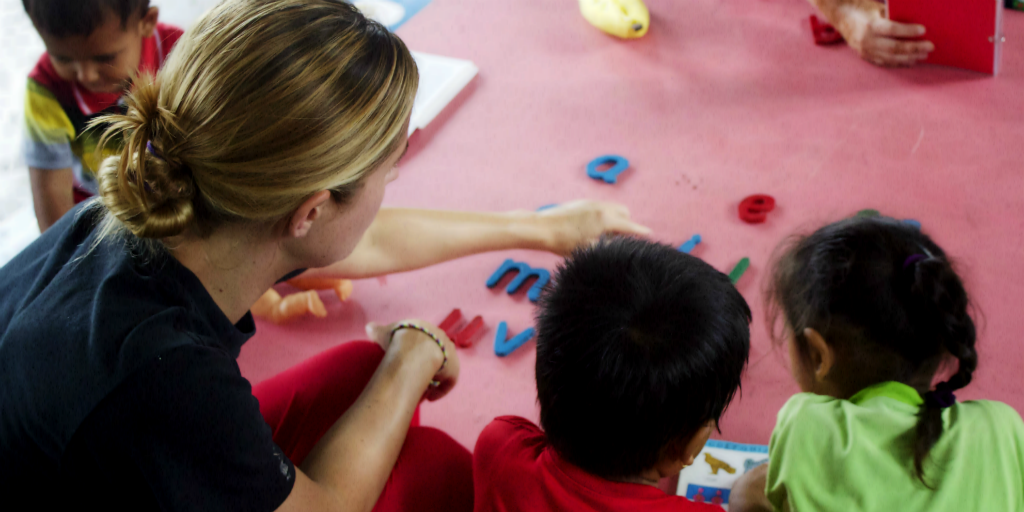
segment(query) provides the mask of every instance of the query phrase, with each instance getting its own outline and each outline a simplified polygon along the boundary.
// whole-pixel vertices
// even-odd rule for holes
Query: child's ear
[[[684,468],[693,464],[709,438],[716,425],[715,420],[710,420],[688,439],[679,439],[671,442],[663,448],[661,457],[655,468],[661,479],[676,475]]]
[[[808,368],[813,372],[814,377],[817,382],[823,382],[833,367],[835,360],[835,353],[832,348],[817,331],[811,328],[806,328],[803,332],[804,337],[807,342],[810,362],[812,367]]]
[[[150,37],[154,35],[155,29],[159,19],[159,8],[151,5],[143,15],[139,23],[139,29],[142,36],[144,38]]]
[[[716,427],[716,421],[710,419],[706,424],[699,429],[692,438],[690,438],[682,448],[680,459],[684,463],[684,467],[692,465],[709,438],[711,433]]]

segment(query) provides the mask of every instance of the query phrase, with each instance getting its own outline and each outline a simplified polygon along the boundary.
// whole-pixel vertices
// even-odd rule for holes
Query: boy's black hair
[[[562,457],[586,471],[605,478],[632,477],[655,466],[663,455],[679,455],[686,442],[711,419],[718,421],[740,385],[741,373],[748,359],[750,308],[728,277],[697,258],[662,244],[624,237],[603,239],[592,247],[578,249],[560,267],[542,298],[538,316],[536,375],[541,424],[552,446]]]
[[[128,21],[135,15],[146,12],[149,7],[149,0],[22,0],[26,12],[38,30],[58,38],[73,36],[87,36],[99,27],[111,13],[119,17],[123,28],[127,28]]]
[[[943,250],[920,230],[904,222],[884,217],[846,219],[823,227],[812,234],[792,240],[777,257],[766,297],[772,330],[778,343],[787,328],[792,330],[799,354],[806,359],[809,353],[803,331],[808,327],[816,330],[837,353],[835,366],[829,376],[847,397],[868,386],[885,381],[899,381],[915,387],[926,399],[920,412],[913,448],[916,475],[924,484],[923,462],[943,431],[941,400],[927,393],[932,378],[947,353],[959,361],[959,370],[946,382],[938,384],[937,391],[947,393],[968,385],[977,364],[975,325],[969,313],[970,307],[966,290]]]

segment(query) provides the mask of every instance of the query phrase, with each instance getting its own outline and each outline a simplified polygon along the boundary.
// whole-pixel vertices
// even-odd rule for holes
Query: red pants
[[[367,342],[351,342],[332,348],[253,387],[253,393],[259,401],[262,415],[273,431],[273,439],[295,465],[300,465],[317,442],[357,399],[369,381],[385,354],[378,344]],[[469,452],[446,434],[436,429],[418,426],[418,409],[396,464],[373,511],[463,511],[470,512],[473,508],[472,460]]]

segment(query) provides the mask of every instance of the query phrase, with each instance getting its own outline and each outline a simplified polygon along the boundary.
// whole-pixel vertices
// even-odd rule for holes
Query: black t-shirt
[[[0,499],[9,505],[20,502],[37,511],[61,508],[113,510],[274,510],[286,499],[295,481],[295,468],[273,441],[249,382],[241,376],[236,360],[242,345],[256,330],[249,313],[235,326],[225,317],[196,276],[170,256],[143,257],[122,241],[101,242],[94,249],[98,211],[78,206],[0,270]]]

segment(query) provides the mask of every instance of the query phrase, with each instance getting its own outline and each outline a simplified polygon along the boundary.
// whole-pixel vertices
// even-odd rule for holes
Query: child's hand
[[[765,495],[766,480],[769,464],[763,464],[752,469],[739,478],[734,484],[729,499],[730,511],[739,512],[771,512],[773,508]]]
[[[579,245],[595,243],[604,233],[615,233],[633,235],[647,235],[652,231],[648,228],[632,221],[628,209],[621,204],[588,200],[578,200],[559,205],[542,211],[537,214],[541,220],[545,221],[551,229],[551,235],[545,246],[548,251],[564,256],[568,255]]]
[[[439,386],[428,386],[423,398],[432,401],[439,399],[446,395],[455,385],[460,371],[460,363],[456,347],[443,330],[428,322],[414,319],[409,319],[402,322],[414,324],[421,327],[433,334],[444,343],[447,361],[443,368],[432,376],[432,380],[438,382]],[[379,344],[387,352],[392,349],[392,341],[400,336],[416,338],[407,340],[419,344],[431,344],[432,349],[440,353],[441,349],[433,339],[416,329],[401,329],[392,336],[392,332],[396,324],[382,325],[371,321],[365,328],[369,339]]]
[[[897,23],[886,19],[883,4],[870,0],[860,0],[840,6],[836,9],[833,24],[843,35],[850,47],[864,59],[877,65],[889,67],[905,67],[923,61],[935,47],[930,41],[905,40],[924,35],[925,29],[922,25]]]
[[[75,206],[73,191],[74,180],[71,168],[57,170],[30,168],[30,180],[36,217],[40,232],[44,232]]]

